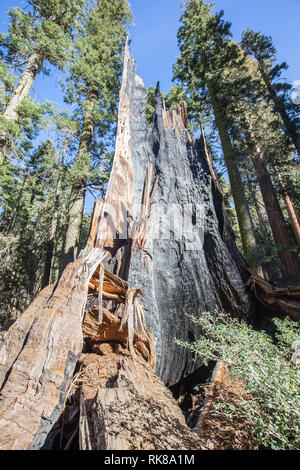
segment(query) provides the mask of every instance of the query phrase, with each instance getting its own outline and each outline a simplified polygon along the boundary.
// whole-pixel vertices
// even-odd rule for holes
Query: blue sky
[[[138,73],[144,80],[146,85],[152,85],[160,79],[162,90],[166,93],[172,85],[171,81],[172,75],[172,65],[175,61],[178,54],[176,34],[178,27],[182,0],[130,0],[135,17],[135,27],[131,28],[131,36],[132,40],[131,49],[137,62]],[[231,22],[234,39],[240,40],[242,31],[247,28],[262,32],[273,37],[278,53],[279,60],[288,62],[290,69],[284,74],[289,81],[300,80],[300,64],[299,60],[300,36],[300,0],[216,0],[216,11],[223,9],[225,13],[225,19]]]
[[[135,26],[130,28],[131,40],[132,38],[131,49],[137,63],[138,74],[143,78],[146,86],[153,85],[159,80],[164,93],[167,93],[172,85],[172,66],[178,54],[176,34],[178,29],[182,0],[130,0],[135,19]],[[262,32],[273,37],[278,53],[279,61],[286,61],[290,66],[285,76],[289,81],[300,80],[300,64],[299,60],[300,34],[300,0],[216,0],[216,10],[224,9],[225,13],[225,19],[231,21],[234,39],[240,40],[242,31],[247,28]],[[61,94],[58,83],[59,75],[56,71],[52,77],[38,77],[34,87],[38,100],[48,99],[52,101],[61,102]],[[26,4],[26,0],[0,0],[0,31],[5,32],[7,25],[6,11],[10,8],[17,6],[23,8]]]

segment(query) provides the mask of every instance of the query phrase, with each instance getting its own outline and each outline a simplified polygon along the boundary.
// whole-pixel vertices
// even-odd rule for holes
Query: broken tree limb
[[[214,369],[211,380],[208,393],[207,391],[205,400],[200,414],[194,429],[199,435],[201,433],[201,429],[206,418],[213,405],[213,403],[217,386],[221,383],[227,368],[226,364],[222,361],[218,361]]]
[[[275,315],[283,314],[288,316],[295,321],[300,321],[300,284],[290,286],[285,288],[274,287],[269,283],[255,273],[249,270],[251,274],[251,276],[247,284],[258,300],[268,311],[272,311]]]

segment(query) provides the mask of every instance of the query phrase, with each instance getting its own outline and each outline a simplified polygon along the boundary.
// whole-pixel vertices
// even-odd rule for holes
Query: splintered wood
[[[110,450],[118,449],[123,450],[195,450],[203,448],[199,437],[187,427],[183,415],[171,393],[153,371],[140,361],[135,365],[129,357],[109,354],[108,358],[98,356],[89,364],[90,357],[83,357],[83,381],[86,377],[86,386],[82,385],[80,398],[82,422],[80,426],[80,442],[83,449]],[[88,383],[94,383],[94,388],[89,388]]]
[[[39,449],[64,408],[64,403],[74,370],[83,347],[82,322],[88,289],[89,279],[96,268],[104,259],[106,255],[102,250],[94,249],[87,256],[68,265],[59,282],[54,286],[50,286],[43,290],[35,301],[11,328],[5,337],[5,341],[0,350],[1,391],[0,398],[0,449]]]
[[[104,269],[104,273],[102,285],[102,294],[103,300],[110,300],[121,304],[125,304],[126,295],[128,288],[128,283],[119,277],[112,274],[106,269]],[[100,265],[93,274],[89,282],[89,295],[98,295],[99,287]]]
[[[289,316],[294,320],[299,321],[300,319],[300,285],[294,285],[284,288],[276,288],[255,273],[249,269],[251,276],[246,285],[250,287],[251,291],[255,294],[256,298],[265,306],[272,309],[276,314],[282,313]]]
[[[100,325],[98,322],[98,307],[96,306],[90,311],[86,311],[86,312],[83,324],[83,331],[84,339],[88,349],[92,352],[102,355],[103,350],[109,351],[113,352],[115,347],[122,346],[121,350],[126,349],[128,342],[128,324],[122,325],[122,319],[112,313],[103,307],[103,321]],[[151,369],[155,369],[155,351],[153,337],[149,333],[146,334],[140,333],[134,328],[132,343],[137,357],[141,357],[148,364]]]

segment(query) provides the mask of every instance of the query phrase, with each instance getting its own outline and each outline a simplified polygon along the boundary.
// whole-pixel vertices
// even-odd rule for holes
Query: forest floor
[[[231,419],[225,415],[225,413],[216,409],[214,405],[221,404],[232,405],[237,406],[240,400],[250,398],[246,393],[241,379],[232,379],[226,371],[221,383],[216,386],[213,405],[205,418],[201,428],[200,436],[204,444],[208,449],[215,450],[253,450],[257,449],[254,445],[249,423],[246,419]]]
[[[217,410],[215,406],[221,404],[237,406],[242,399],[252,399],[247,394],[244,387],[243,382],[239,379],[234,380],[229,374],[226,365],[220,380],[213,381],[213,371],[216,364],[212,361],[206,368],[204,366],[175,386],[171,387],[172,392],[185,417],[187,425],[194,430],[197,426],[198,420],[201,414],[205,414],[198,435],[206,448],[212,450],[256,450],[257,448],[254,444],[248,420],[231,419],[225,415],[224,410]],[[205,412],[207,400],[209,404]]]

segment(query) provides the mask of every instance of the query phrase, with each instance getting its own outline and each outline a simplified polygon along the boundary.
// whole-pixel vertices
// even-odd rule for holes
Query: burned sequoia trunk
[[[148,125],[145,115],[147,93],[140,78],[135,75],[135,63],[127,51],[120,101],[119,122],[115,159],[106,198],[97,246],[109,249],[112,255],[110,265],[114,272],[127,280],[132,287],[136,283],[144,293],[143,303],[147,310],[147,326],[154,336],[157,358],[157,373],[167,385],[173,385],[184,376],[193,372],[197,365],[191,353],[174,344],[174,337],[187,341],[193,341],[199,333],[186,313],[198,316],[204,312],[222,309],[235,315],[251,317],[252,304],[244,285],[248,278],[245,262],[237,250],[225,212],[221,192],[208,160],[203,143],[193,140],[186,129],[186,118],[184,105],[172,111],[166,111],[160,97],[159,86],[156,95],[156,110],[152,127]]]
[[[225,213],[222,195],[204,141],[195,141],[187,131],[186,112],[184,104],[172,111],[166,111],[157,88],[155,116],[152,127],[147,123],[145,113],[147,93],[141,79],[136,76],[135,65],[126,45],[122,87],[120,93],[118,127],[114,162],[105,200],[96,202],[88,243],[78,260],[68,265],[58,283],[43,290],[35,301],[6,334],[4,343],[0,344],[0,449],[53,449],[57,448],[104,449],[203,449],[200,437],[188,428],[176,402],[167,388],[196,371],[200,365],[191,352],[175,344],[174,338],[192,342],[200,333],[186,314],[201,315],[208,311],[225,310],[235,315],[251,318],[253,311],[253,299],[244,286],[249,277],[246,264],[236,248],[232,231]]]

